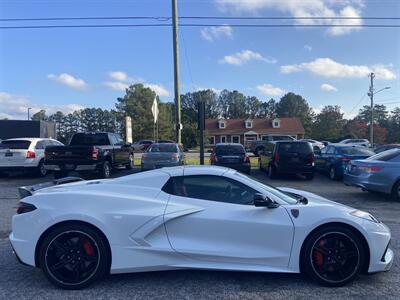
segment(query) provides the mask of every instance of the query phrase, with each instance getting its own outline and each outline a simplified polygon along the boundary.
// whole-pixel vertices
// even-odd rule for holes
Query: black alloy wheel
[[[47,171],[45,167],[44,162],[42,159],[39,163],[38,167],[37,168],[36,173],[40,176],[45,177],[47,175]]]
[[[322,284],[328,286],[341,286],[353,280],[359,273],[363,266],[365,254],[361,243],[358,237],[350,229],[338,227],[320,231],[315,234],[306,242],[305,249],[302,254],[302,260],[304,271],[311,277]]]
[[[109,269],[109,255],[104,242],[101,237],[96,231],[89,227],[71,226],[73,227],[62,227],[51,232],[45,239],[40,250],[40,265],[46,277],[56,286],[66,289],[79,289],[87,286],[97,279],[103,276]]]
[[[111,168],[112,168],[110,163],[109,161],[105,161],[103,164],[100,173],[101,171],[101,177],[106,179],[109,178],[110,178],[111,174]]]

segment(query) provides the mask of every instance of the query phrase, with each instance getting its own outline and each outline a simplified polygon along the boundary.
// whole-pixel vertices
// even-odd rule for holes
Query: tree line
[[[317,114],[302,96],[292,93],[287,93],[278,100],[272,99],[262,101],[254,96],[247,96],[237,91],[222,90],[219,94],[209,89],[191,92],[181,95],[181,103],[183,130],[182,137],[184,145],[190,148],[198,145],[197,116],[197,103],[203,100],[206,104],[206,118],[258,118],[299,117],[305,129],[307,137],[322,140],[337,141],[343,138],[368,138],[370,115],[370,107],[365,105],[354,119],[345,119],[340,106],[327,105]],[[32,120],[48,120],[56,123],[58,134],[58,139],[63,142],[67,142],[71,135],[78,131],[103,131],[118,132],[124,136],[125,130],[125,117],[130,116],[132,120],[132,126],[133,140],[153,139],[153,118],[151,109],[155,96],[159,105],[159,139],[174,139],[174,117],[175,107],[173,102],[161,102],[153,90],[140,84],[135,84],[126,89],[125,96],[117,98],[115,109],[110,110],[95,108],[88,108],[66,114],[59,111],[54,114],[48,116],[44,110],[32,115]],[[400,108],[398,107],[389,112],[385,106],[376,104],[374,108],[374,135],[376,143],[389,143],[400,142]]]

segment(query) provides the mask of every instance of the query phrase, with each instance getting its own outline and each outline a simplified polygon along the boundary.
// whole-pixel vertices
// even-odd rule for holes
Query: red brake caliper
[[[314,258],[315,264],[319,267],[321,267],[323,265],[324,261],[323,254],[318,251],[314,250]],[[325,243],[324,240],[321,240],[318,245],[319,247],[319,248],[323,249]]]
[[[84,251],[85,251],[87,255],[92,256],[94,255],[94,251],[93,247],[90,243],[89,241],[85,240],[83,241],[83,245]]]

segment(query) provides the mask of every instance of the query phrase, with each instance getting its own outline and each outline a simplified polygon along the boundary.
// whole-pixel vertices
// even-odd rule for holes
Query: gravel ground
[[[369,211],[378,217],[391,228],[393,236],[392,248],[395,252],[395,262],[390,272],[366,276],[362,276],[352,284],[341,288],[327,288],[318,286],[299,275],[273,274],[241,272],[193,271],[177,271],[142,273],[110,276],[104,280],[82,291],[65,291],[56,289],[46,281],[40,270],[20,265],[13,257],[7,236],[11,229],[10,219],[15,210],[15,206],[18,200],[17,187],[23,185],[29,185],[45,181],[51,180],[51,176],[44,178],[37,178],[21,175],[0,178],[0,299],[128,299],[159,299],[163,298],[184,299],[345,299],[400,299],[400,268],[398,259],[400,252],[400,203],[391,202],[385,195],[367,193],[351,187],[347,187],[340,182],[333,182],[323,176],[316,176],[313,181],[307,181],[294,177],[278,179],[270,182],[265,175],[254,169],[253,176],[271,183],[276,186],[285,186],[302,189],[319,194],[330,199]],[[119,171],[114,176],[124,176],[128,171]]]

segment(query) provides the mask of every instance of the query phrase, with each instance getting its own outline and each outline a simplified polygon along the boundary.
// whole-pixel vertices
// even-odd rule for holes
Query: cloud
[[[263,85],[259,85],[256,87],[259,92],[264,95],[274,97],[283,95],[285,92],[286,91],[280,88],[276,87],[275,87],[270,84],[261,84]]]
[[[271,58],[267,58],[263,57],[260,53],[254,52],[250,50],[243,50],[241,51],[231,55],[223,56],[225,57],[218,62],[225,64],[229,64],[237,66],[240,66],[252,60],[262,61],[268,63],[273,64],[277,62],[275,59]]]
[[[40,110],[44,109],[48,115],[56,112],[57,111],[61,111],[65,114],[67,114],[77,110],[83,109],[84,107],[78,104],[52,105],[35,103],[31,101],[30,97],[6,93],[8,92],[0,92],[0,119],[6,118],[11,119],[27,119],[27,112],[28,108],[32,108],[30,112],[32,115]]]
[[[225,12],[242,13],[252,13],[256,14],[261,11],[270,10],[274,10],[282,13],[286,15],[288,14],[294,17],[361,17],[361,11],[364,6],[364,0],[316,0],[298,1],[268,0],[214,0],[220,9]],[[347,24],[354,25],[362,25],[363,21],[360,19],[298,19],[293,21],[299,25],[343,25]],[[328,34],[335,36],[345,34],[362,29],[355,27],[332,27],[327,30]]]
[[[57,82],[72,88],[81,90],[87,88],[87,83],[82,79],[77,78],[71,75],[66,73],[63,73],[59,75],[50,74],[47,76],[48,78],[49,79]]]
[[[113,71],[109,73],[110,78],[114,79],[115,80],[122,81],[126,81],[128,80],[128,76],[127,73],[120,71]]]
[[[158,96],[162,96],[169,97],[170,95],[170,93],[163,85],[159,84],[153,84],[145,83],[144,86],[149,88],[153,90]]]
[[[201,30],[201,37],[206,40],[210,42],[212,42],[215,40],[220,39],[225,37],[226,38],[232,39],[233,37],[233,30],[231,26],[227,25],[222,25],[224,26],[216,26],[206,27]]]
[[[313,47],[312,49],[312,46],[306,44],[306,46],[305,44],[303,48],[308,51],[312,51]]]
[[[321,85],[320,88],[322,91],[329,92],[334,92],[338,91],[338,89],[332,85],[325,83]]]
[[[374,72],[377,79],[386,80],[392,80],[396,79],[396,74],[391,70],[391,66],[388,67],[384,65],[380,64],[370,66],[364,65],[351,65],[339,63],[330,58],[318,58],[311,62],[291,65],[284,65],[280,67],[280,71],[285,74],[307,71],[317,75],[329,78],[362,78],[368,76],[369,73]]]
[[[122,82],[104,82],[104,84],[114,90],[125,91],[125,89],[129,88],[129,84]]]

